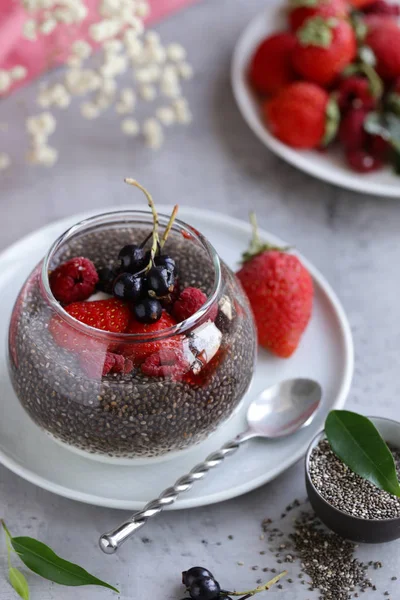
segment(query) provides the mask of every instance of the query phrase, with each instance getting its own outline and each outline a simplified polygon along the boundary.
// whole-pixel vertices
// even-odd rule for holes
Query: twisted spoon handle
[[[220,450],[209,455],[204,462],[198,464],[187,474],[177,480],[173,486],[168,488],[162,492],[158,498],[149,502],[142,510],[132,515],[130,519],[120,525],[115,529],[102,535],[99,540],[100,549],[107,554],[112,554],[130,537],[139,529],[146,524],[147,520],[161,512],[165,508],[173,504],[181,493],[185,492],[190,490],[195,482],[204,479],[210,470],[221,464],[225,459],[233,454],[239,447],[243,443],[255,435],[252,431],[249,430],[241,434],[231,441],[226,443]]]

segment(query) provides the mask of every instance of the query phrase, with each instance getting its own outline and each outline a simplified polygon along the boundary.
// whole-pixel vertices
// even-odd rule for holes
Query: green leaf
[[[29,587],[26,578],[17,568],[11,567],[9,569],[9,577],[10,583],[14,589],[19,595],[23,600],[29,600],[30,595],[29,592]]]
[[[353,472],[368,480],[379,488],[400,497],[400,485],[397,478],[395,463],[393,456],[385,442],[372,422],[366,417],[350,411],[334,410],[329,413],[325,423],[325,433],[333,451]]]
[[[44,578],[59,584],[69,586],[98,585],[112,590],[119,593],[117,589],[110,585],[93,576],[81,567],[65,560],[59,557],[47,546],[41,542],[29,537],[16,537],[11,539],[11,543],[14,549],[24,564],[32,571]]]

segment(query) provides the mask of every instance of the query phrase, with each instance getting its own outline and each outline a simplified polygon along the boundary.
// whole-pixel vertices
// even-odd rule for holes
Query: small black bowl
[[[323,498],[312,482],[309,471],[310,456],[313,450],[325,435],[322,431],[312,441],[307,452],[305,463],[306,486],[309,500],[316,514],[327,527],[344,538],[355,542],[372,543],[379,543],[392,541],[400,538],[400,517],[395,518],[378,520],[358,518],[342,511],[334,507]],[[370,417],[384,439],[390,444],[400,448],[400,422],[388,419],[376,417]]]

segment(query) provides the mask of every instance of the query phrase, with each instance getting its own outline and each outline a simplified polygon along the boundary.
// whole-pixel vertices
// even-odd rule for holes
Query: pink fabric
[[[14,84],[10,90],[12,91],[36,77],[45,70],[63,63],[68,54],[68,50],[74,40],[83,38],[89,41],[88,30],[91,23],[98,19],[97,6],[101,0],[86,0],[86,5],[89,9],[88,16],[83,23],[72,31],[72,26],[58,25],[50,35],[42,35],[35,41],[26,40],[22,35],[22,27],[27,17],[18,0],[0,0],[0,69],[8,69],[19,64],[25,66],[28,71],[28,76],[21,81]],[[148,21],[153,22],[195,1],[196,0],[150,0],[151,12]]]

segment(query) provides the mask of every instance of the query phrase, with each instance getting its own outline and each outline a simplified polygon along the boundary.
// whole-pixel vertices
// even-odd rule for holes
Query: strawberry
[[[128,326],[131,315],[129,307],[119,300],[112,298],[113,299],[88,302],[76,302],[65,307],[66,312],[80,322],[100,330],[116,333],[123,333]],[[58,345],[66,349],[73,351],[81,351],[91,349],[100,350],[102,346],[101,342],[80,331],[69,325],[58,316],[53,316],[49,324],[49,331]]]
[[[271,100],[264,105],[264,114],[271,133],[288,145],[298,148],[316,148],[321,145],[329,143],[335,136],[339,120],[338,108],[334,100],[330,99],[326,91],[313,83],[303,82],[296,82],[284,88]]]
[[[351,5],[355,8],[361,10],[362,10],[369,6],[375,2],[375,0],[349,0]]]
[[[295,71],[308,81],[316,83],[322,86],[330,86],[344,69],[351,63],[356,56],[357,50],[357,44],[355,34],[349,22],[332,18],[326,20],[318,16],[307,20],[303,26],[297,31],[297,43],[292,55],[292,61]]]
[[[128,357],[137,363],[141,362],[151,355],[164,350],[173,349],[180,349],[182,345],[182,336],[177,335],[172,337],[158,339],[158,340],[146,342],[135,342],[123,344],[119,347],[118,351],[126,357]],[[177,324],[176,320],[163,309],[161,317],[157,322],[149,324],[140,323],[133,316],[125,333],[132,334],[140,334],[149,337],[158,333]]]
[[[289,21],[291,31],[296,32],[304,23],[308,19],[317,16],[323,17],[324,18],[335,17],[339,19],[345,19],[349,13],[349,6],[346,0],[289,0]]]
[[[259,45],[251,60],[249,71],[249,79],[254,90],[261,95],[273,95],[287,84],[295,80],[296,76],[291,63],[291,53],[296,44],[296,39],[294,35],[290,33],[278,33],[267,38]]]
[[[313,300],[313,283],[310,273],[296,256],[266,244],[262,244],[259,237],[255,221],[253,219],[253,238],[248,252],[243,255],[244,263],[237,275],[250,301],[258,331],[258,338],[260,345],[282,358],[286,358],[292,355],[296,349],[311,317]]]
[[[368,31],[365,42],[373,51],[377,61],[376,70],[383,79],[390,81],[395,79],[400,76],[400,29],[393,21],[383,18],[379,18],[379,20],[373,24],[369,20]]]
[[[398,17],[400,14],[400,6],[390,3],[385,0],[374,0],[373,4],[368,4],[364,9],[365,14],[387,15],[385,16]]]

